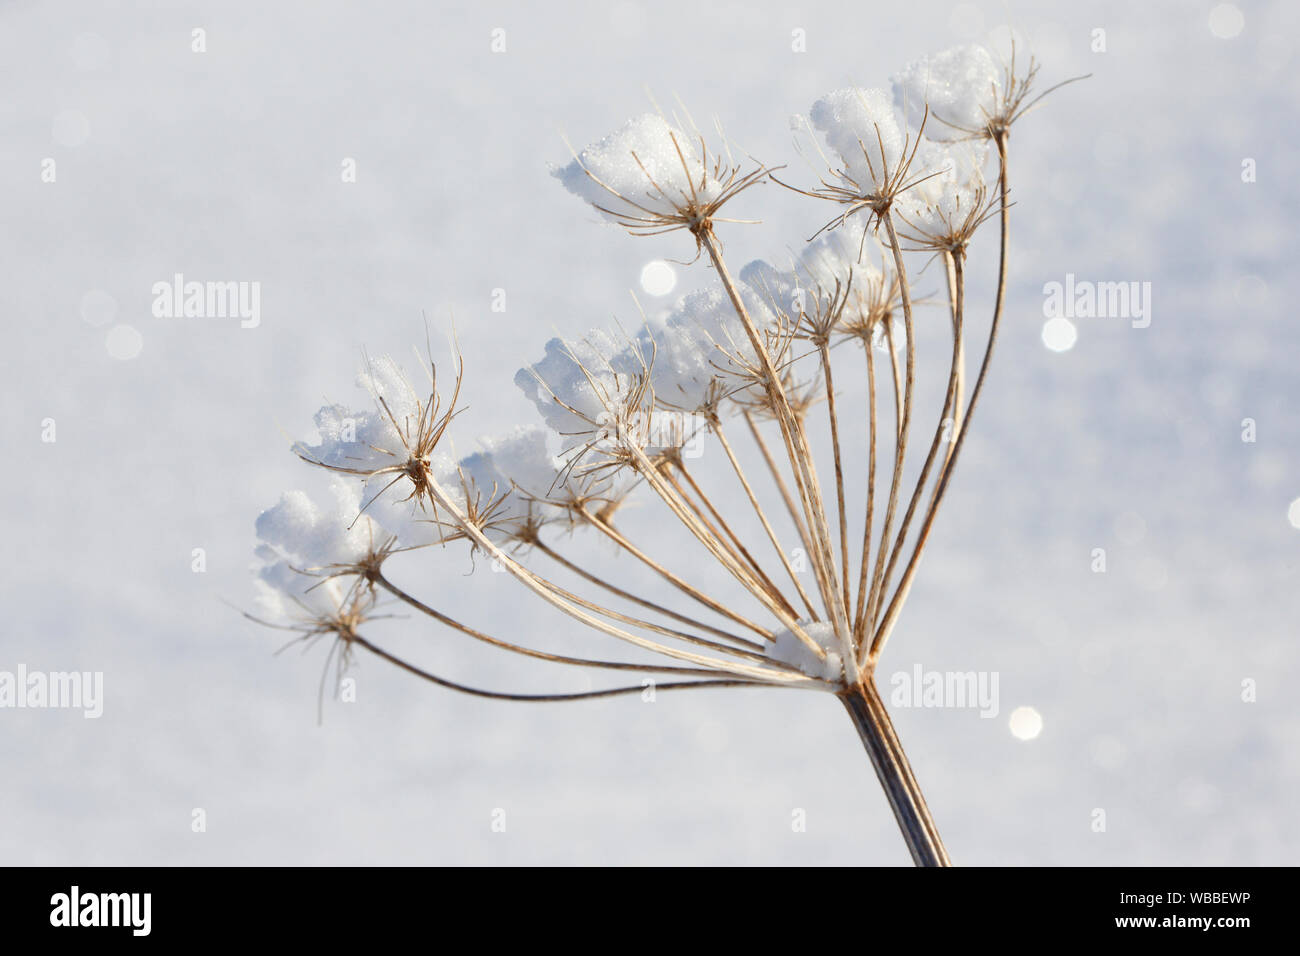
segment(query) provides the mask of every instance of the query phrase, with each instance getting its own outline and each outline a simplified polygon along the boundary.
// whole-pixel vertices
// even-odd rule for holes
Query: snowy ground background
[[[1291,3],[1237,2],[1241,17],[1194,2],[817,4],[479,4],[469,13],[438,4],[8,3],[0,11],[4,329],[6,546],[0,669],[103,670],[107,697],[101,720],[61,711],[0,710],[0,863],[907,863],[907,855],[852,729],[833,698],[769,692],[719,693],[535,707],[467,699],[430,689],[373,659],[359,662],[357,703],[314,708],[322,654],[271,656],[277,637],[242,620],[225,602],[248,604],[253,518],[285,488],[317,485],[286,449],[325,398],[350,400],[360,351],[404,353],[453,310],[470,374],[459,442],[535,415],[509,379],[550,337],[636,317],[628,295],[646,261],[689,254],[681,236],[636,241],[603,226],[548,176],[548,164],[647,107],[645,90],[724,120],[730,137],[767,163],[793,160],[788,118],[837,85],[882,85],[905,61],[1012,22],[1033,39],[1048,80],[1092,71],[1016,129],[1012,163],[1017,200],[1009,310],[991,382],[929,554],[883,669],[998,670],[1002,713],[903,709],[895,718],[955,861],[988,864],[1295,863],[1300,840],[1293,809],[1300,770],[1298,532],[1287,519],[1300,484],[1294,273],[1299,10]],[[570,633],[503,580],[456,553],[437,559],[416,586],[451,611],[506,635]],[[1080,319],[1075,348],[1058,354],[1042,345],[1042,285],[1066,275],[1153,283],[1152,325]],[[262,325],[152,317],[150,286],[173,275],[262,282]],[[476,651],[454,636],[408,620],[390,640],[441,672],[517,689],[577,685]],[[796,245],[828,216],[819,205],[770,187],[749,194],[740,212],[766,220],[725,234],[734,263]],[[1037,708],[1044,726],[1036,740],[1016,740],[1006,718],[1019,705]],[[678,293],[709,281],[700,263],[678,271]],[[492,289],[507,289],[507,313],[489,312]],[[357,159],[358,182],[340,183],[343,158]],[[632,514],[632,528],[654,535],[653,514]],[[1107,574],[1089,570],[1096,547],[1107,549]],[[207,53],[190,52],[192,29],[206,30]],[[505,29],[506,53],[489,52],[492,29]],[[57,161],[57,182],[41,183],[42,159]],[[57,420],[57,443],[40,441],[44,418]],[[206,810],[207,832],[191,832],[193,808]],[[207,573],[190,571],[196,547],[207,551]],[[806,30],[807,53],[790,51],[794,29]],[[1257,442],[1242,442],[1242,419],[1256,420]],[[491,831],[493,809],[507,811],[506,833]],[[1257,702],[1241,702],[1244,679],[1257,681]],[[1242,183],[1245,158],[1256,160],[1258,182]],[[792,832],[793,809],[806,810],[807,832]],[[1092,832],[1093,809],[1106,810],[1107,832]]]

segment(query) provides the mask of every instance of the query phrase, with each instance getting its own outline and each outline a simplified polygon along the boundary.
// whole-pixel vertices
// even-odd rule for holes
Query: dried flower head
[[[638,235],[651,235],[685,229],[695,235],[709,228],[718,218],[722,206],[740,192],[761,181],[767,173],[762,167],[746,172],[727,156],[711,155],[701,134],[688,135],[658,114],[647,114],[628,121],[621,129],[575,153],[572,162],[554,172],[566,188],[588,202],[607,219]]]
[[[293,491],[258,519],[262,618],[312,639],[334,634],[341,663],[358,647],[442,688],[498,699],[551,701],[702,687],[761,687],[818,691],[839,696],[861,736],[916,862],[944,866],[947,855],[873,680],[877,664],[902,612],[984,386],[1003,308],[1008,228],[1007,128],[1038,101],[1027,96],[1038,67],[1018,75],[1013,61],[999,72],[989,52],[966,46],[913,63],[894,81],[898,106],[884,91],[853,88],[833,92],[814,103],[810,117],[835,159],[819,187],[799,192],[839,203],[842,212],[794,254],[732,272],[715,231],[723,204],[769,174],[761,165],[747,174],[659,115],[641,116],[579,154],[555,176],[605,218],[639,236],[687,230],[713,270],[713,281],[630,333],[595,331],[577,341],[554,340],[514,378],[542,420],[484,440],[462,458],[451,453],[463,365],[445,403],[432,370],[426,398],[388,358],[367,361],[360,380],[374,408],[357,411],[331,404],[316,414],[318,438],[293,450],[334,477],[328,506]],[[410,551],[458,542],[491,559],[498,577],[638,658],[576,656],[488,634],[392,582],[387,566]],[[369,633],[380,594],[467,639],[540,662],[647,675],[643,682],[570,693],[520,694],[452,682],[388,651]],[[928,405],[918,400],[916,298],[906,262],[917,250],[943,262],[952,335],[935,356],[949,374]],[[983,224],[998,219],[997,290],[975,385],[966,390],[966,252]],[[639,541],[621,509],[632,497],[657,505],[659,535]],[[847,414],[835,381],[851,369],[866,381],[865,402]],[[617,550],[621,561],[573,555],[587,536]],[[669,596],[625,579],[628,566],[653,575]],[[866,455],[847,453],[850,428],[866,443]]]

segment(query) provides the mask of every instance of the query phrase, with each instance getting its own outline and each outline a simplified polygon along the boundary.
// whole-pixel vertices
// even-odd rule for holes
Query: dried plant
[[[294,491],[260,517],[259,618],[311,640],[332,636],[340,668],[359,646],[438,686],[498,699],[550,701],[644,693],[642,681],[590,692],[524,695],[471,687],[439,677],[387,651],[365,636],[379,599],[394,599],[469,638],[539,661],[652,676],[657,690],[757,686],[829,692],[840,697],[858,730],[916,864],[948,865],[948,856],[874,682],[874,672],[902,611],[986,382],[1005,300],[1009,217],[1008,148],[1011,126],[1029,109],[1034,62],[1022,73],[976,46],[917,61],[896,78],[893,98],[879,90],[844,89],[816,102],[810,120],[829,146],[817,184],[791,189],[836,205],[836,214],[786,268],[756,261],[734,276],[717,233],[725,207],[773,174],[711,151],[694,126],[647,114],[581,152],[555,175],[608,220],[639,236],[686,231],[717,277],[717,287],[687,295],[665,321],[649,321],[633,335],[595,332],[578,342],[551,341],[544,358],[515,377],[546,422],[482,441],[482,450],[457,461],[448,452],[464,367],[444,402],[431,358],[428,389],[417,389],[390,359],[367,360],[361,377],[374,406],[361,411],[330,405],[317,414],[318,442],[294,446],[300,458],[335,474],[330,508]],[[387,565],[410,550],[463,540],[542,601],[596,632],[650,654],[651,663],[577,657],[520,645],[456,620],[392,582]],[[932,426],[917,412],[917,305],[904,252],[942,260],[951,332],[945,387]],[[690,564],[674,563],[630,539],[617,513],[632,493],[657,501],[678,528],[736,582],[738,596],[709,593]],[[1000,230],[996,291],[975,385],[965,389],[967,247],[994,217]],[[585,528],[664,581],[680,599],[674,606],[615,583],[606,562],[597,570],[562,552]],[[866,409],[846,410],[834,385],[859,347],[865,359]],[[722,451],[723,475],[697,475],[691,450],[703,442]],[[848,429],[865,432],[865,457],[846,454]],[[903,475],[919,446],[925,453],[909,493]],[[751,448],[749,467],[730,430],[737,420]],[[580,582],[584,594],[557,584],[555,568]],[[814,442],[823,405],[829,449]],[[725,496],[705,487],[728,481]],[[809,562],[806,581],[794,554]],[[851,513],[861,502],[862,530]]]

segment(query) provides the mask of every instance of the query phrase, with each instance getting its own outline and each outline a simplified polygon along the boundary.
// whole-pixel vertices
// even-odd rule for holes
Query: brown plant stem
[[[612,540],[621,548],[645,564],[684,593],[704,606],[758,634],[766,640],[772,640],[772,633],[714,599],[709,597],[642,551],[603,518],[581,505],[577,510],[585,520]],[[764,645],[749,641],[744,643],[760,650]]]
[[[873,675],[866,674],[862,683],[843,692],[839,695],[857,730],[896,819],[913,861],[917,866],[944,867],[952,865],[929,810],[883,702],[874,684]]]
[[[837,497],[839,533],[841,556],[842,592],[848,614],[848,604],[851,600],[848,535],[843,469],[832,370],[827,341],[822,341],[819,345],[820,358],[826,385],[828,414],[832,444]]]
[[[989,368],[1004,306],[1007,269],[1009,214],[1008,193],[1007,133],[1004,128],[993,136],[999,159],[1000,235],[999,269],[994,308],[988,338],[979,373],[972,391],[962,428],[939,476],[911,558],[872,640],[870,656],[874,660],[882,650],[909,591],[936,515],[952,475]]]
[[[744,416],[751,434],[781,495],[798,533],[806,553],[811,554],[814,550],[807,528],[795,504],[787,483],[782,475],[768,446],[751,414],[746,410]]]
[[[932,441],[898,531],[879,591],[882,595],[887,592],[897,563],[903,552],[907,535],[939,450],[945,438],[945,422],[949,422],[958,395],[961,356],[960,345],[963,331],[964,297],[964,267],[961,253],[949,258],[954,277],[953,292],[954,344],[944,402]],[[945,452],[944,465],[952,458]],[[878,611],[884,601],[877,601]]]
[[[712,501],[685,466],[679,462],[675,467],[678,474],[685,478],[695,496],[711,516],[716,526],[730,543],[734,551],[755,574],[771,595],[776,600],[792,615],[796,613],[794,607],[766,573],[749,550],[740,540],[728,522],[722,516]],[[683,499],[706,525],[712,527],[708,517],[703,514],[695,502],[682,488],[680,484],[670,473],[666,477],[679,491]]]
[[[637,444],[629,443],[625,449],[638,473],[688,530],[738,582],[789,630],[793,633],[820,659],[825,659],[826,652],[802,627],[792,613],[787,611],[784,604],[773,599],[747,567],[727,550],[726,545],[710,527],[693,512],[655,464]]]
[[[539,540],[532,540],[530,545],[571,572],[619,597],[693,627],[751,648],[756,648],[761,646],[722,629],[673,610],[665,606],[641,597],[615,585],[581,567]]]
[[[841,590],[822,497],[806,435],[790,406],[771,358],[745,306],[734,281],[723,259],[719,242],[708,224],[696,232],[697,241],[704,247],[760,362],[773,409],[782,428],[790,461],[803,502],[814,547],[813,559],[822,565],[823,602],[831,622],[843,645],[843,658],[846,678],[854,682],[857,677],[857,660],[849,629],[847,604]]]
[[[947,276],[948,296],[954,339],[954,348],[958,351],[957,362],[958,369],[955,396],[951,415],[952,425],[949,435],[949,443],[945,458],[945,463],[951,459],[953,448],[962,426],[965,386],[965,337],[958,324],[959,319],[957,310],[956,267],[953,252],[945,252],[944,257]]]
[[[552,694],[520,694],[492,691],[461,684],[435,675],[416,666],[377,646],[359,635],[349,637],[349,643],[355,644],[409,673],[438,686],[469,695],[494,699],[530,702],[546,702],[594,699],[632,694],[643,694],[649,687],[641,685],[583,692]],[[657,683],[652,685],[655,691],[686,689],[691,688],[758,687],[769,686],[762,682],[739,679],[723,679],[680,682]]]
[[[471,542],[493,558],[529,590],[572,618],[598,631],[637,647],[683,661],[723,670],[745,679],[757,679],[804,685],[814,684],[815,680],[739,661],[719,661],[696,653],[660,643],[618,627],[592,614],[557,595],[549,583],[509,555],[479,527],[467,519],[466,515],[427,468],[421,477],[436,504],[449,514]]]
[[[713,429],[739,480],[756,514],[764,528],[785,569],[809,613],[811,620],[816,621],[820,619],[813,604],[798,578],[767,516],[719,423],[714,423]]]
[[[382,575],[373,577],[374,584],[415,609],[437,621],[474,639],[505,650],[536,659],[575,666],[637,671],[649,673],[667,673],[715,677],[726,676],[726,672],[692,667],[665,665],[647,665],[580,658],[554,654],[526,647],[494,637],[462,623],[426,604],[395,585]]]
[[[886,557],[900,490],[912,412],[915,369],[915,347],[911,300],[906,271],[891,212],[885,211],[881,217],[886,226],[894,259],[895,272],[898,277],[905,322],[906,369],[902,402],[895,452],[895,461],[882,529],[871,593],[865,623],[868,630],[856,636],[860,643],[878,614],[878,610],[883,601],[883,583]],[[891,335],[890,340],[891,356],[895,355]],[[897,389],[897,367],[895,363],[895,384]],[[886,325],[887,336],[891,328]]]
[[[877,430],[876,385],[872,342],[869,335],[863,342],[866,359],[868,380],[868,475],[866,509],[854,628],[855,638],[862,644],[863,625],[867,599],[875,489]]]

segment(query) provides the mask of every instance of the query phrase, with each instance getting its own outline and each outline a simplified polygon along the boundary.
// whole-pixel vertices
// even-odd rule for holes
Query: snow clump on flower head
[[[989,215],[992,205],[984,169],[989,150],[987,140],[937,143],[925,141],[917,153],[917,161],[924,171],[918,183],[899,197],[898,212],[904,237],[921,248],[956,252],[965,249],[976,229]]]
[[[654,226],[656,219],[679,216],[689,206],[706,205],[720,198],[726,186],[717,180],[687,135],[656,114],[646,114],[628,121],[623,127],[582,150],[569,164],[552,172],[568,190],[597,208],[607,220],[626,226]]]
[[[844,164],[844,175],[850,178],[863,195],[881,192],[895,176],[905,159],[906,138],[888,94],[879,89],[846,88],[827,94],[813,104],[810,117],[815,128],[823,134],[829,146],[838,153]]]
[[[391,480],[393,470],[422,451],[435,472],[446,472],[452,465],[452,459],[441,451],[420,447],[423,438],[433,445],[433,431],[437,422],[429,403],[425,402],[395,361],[386,356],[368,360],[356,383],[370,393],[374,404],[371,409],[357,410],[338,404],[322,407],[314,418],[319,437],[318,443],[296,442],[293,449],[299,456],[310,462],[338,472],[358,475],[376,480]]]
[[[865,214],[850,216],[841,224],[805,244],[787,268],[780,268],[763,260],[755,260],[746,265],[741,273],[742,280],[763,293],[790,315],[796,316],[801,312],[811,312],[818,304],[827,302],[838,287],[841,293],[864,280],[878,275],[882,251],[879,241],[867,231],[867,218]]]
[[[460,482],[457,486],[458,497],[466,493],[478,496],[481,506],[493,505],[484,532],[496,540],[508,539],[524,531],[530,522],[539,523],[555,516],[556,508],[545,503],[548,499],[563,497],[562,462],[550,453],[548,431],[540,425],[516,426],[504,434],[480,439],[482,450],[465,457],[458,464]]]
[[[276,626],[287,626],[334,617],[345,606],[349,587],[341,578],[324,579],[300,573],[284,560],[258,567],[254,581],[254,605],[259,619]]]
[[[829,337],[832,331],[855,335],[862,334],[878,345],[883,334],[878,319],[889,308],[893,276],[885,271],[885,254],[880,242],[867,228],[867,215],[859,212],[806,244],[797,256],[792,256],[788,267],[780,268],[763,260],[755,260],[744,267],[741,277],[788,313],[792,324],[797,323],[803,335],[815,341]]]
[[[257,519],[256,529],[259,539],[301,570],[315,570],[352,563],[365,554],[376,537],[376,531],[369,517],[358,518],[360,507],[356,485],[338,478],[330,482],[330,500],[321,506],[303,491],[285,491],[277,504],[263,512]]]
[[[976,45],[964,45],[915,60],[893,78],[894,95],[899,107],[906,110],[911,121],[918,124],[927,103],[930,114],[924,134],[930,139],[943,141],[982,136],[990,120],[998,113],[1002,95],[1002,70],[986,48]]]
[[[621,345],[611,333],[600,329],[594,329],[576,343],[555,337],[546,343],[544,358],[516,372],[514,382],[535,405],[549,428],[561,436],[589,435],[599,430],[628,394],[645,368],[644,357],[631,345]]]
[[[332,576],[362,560],[372,550],[382,546],[389,536],[368,517],[359,515],[360,503],[357,484],[338,478],[331,481],[329,498],[322,504],[300,490],[285,492],[277,504],[261,513],[255,524],[259,543],[256,553],[261,562],[257,570],[257,599],[259,611],[269,620],[279,622],[329,616],[341,607],[347,587]]]

